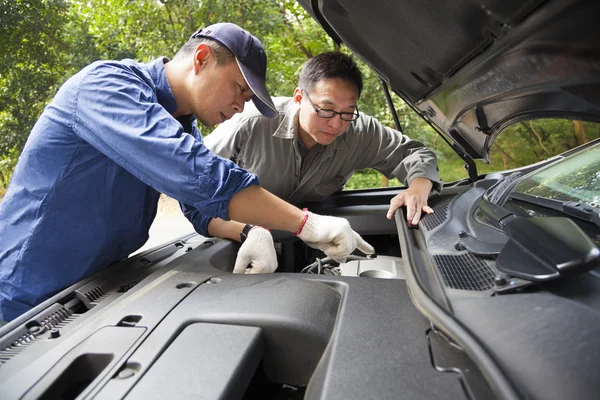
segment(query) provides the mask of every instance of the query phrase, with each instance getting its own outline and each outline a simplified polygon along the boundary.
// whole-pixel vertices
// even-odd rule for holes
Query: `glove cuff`
[[[301,233],[309,217],[309,213],[307,208],[304,208],[303,210],[305,214],[302,222],[300,226],[296,232],[294,234],[295,236],[299,236]]]

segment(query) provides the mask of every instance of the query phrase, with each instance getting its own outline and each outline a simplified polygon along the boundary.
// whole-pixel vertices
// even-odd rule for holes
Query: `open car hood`
[[[401,1],[379,0],[299,0],[300,4],[316,19],[336,42],[344,44],[374,69],[392,89],[468,156],[489,161],[489,151],[498,133],[508,125],[521,120],[548,117],[600,121],[600,25],[597,20],[600,13],[600,3],[596,0],[492,0],[472,1],[411,0]]]

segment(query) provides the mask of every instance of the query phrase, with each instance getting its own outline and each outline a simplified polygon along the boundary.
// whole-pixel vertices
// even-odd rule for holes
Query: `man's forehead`
[[[342,78],[326,78],[318,81],[314,84],[312,89],[310,92],[311,99],[314,97],[318,97],[324,102],[335,103],[334,99],[342,97],[354,104],[358,101],[358,91],[356,85]]]
[[[310,97],[313,102],[317,102],[320,106],[327,105],[345,107],[356,107],[358,100],[358,95],[348,93],[344,94],[337,91],[327,90],[329,91],[314,91],[309,94]]]

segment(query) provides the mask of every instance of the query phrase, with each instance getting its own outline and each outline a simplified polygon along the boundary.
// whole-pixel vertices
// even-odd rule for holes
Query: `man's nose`
[[[342,119],[340,114],[336,114],[333,118],[330,118],[330,122],[329,124],[332,128],[339,129],[343,124],[344,123]]]
[[[233,104],[233,109],[235,113],[239,113],[243,112],[245,103],[243,102],[241,103],[237,102]]]
[[[233,109],[235,113],[239,113],[243,112],[246,100],[244,96],[238,96],[235,100],[233,104]]]

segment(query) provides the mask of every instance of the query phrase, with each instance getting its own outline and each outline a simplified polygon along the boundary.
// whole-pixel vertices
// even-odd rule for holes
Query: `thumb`
[[[273,272],[269,270],[267,263],[263,260],[259,260],[252,265],[252,267],[249,272],[251,274],[259,274]]]
[[[364,253],[365,254],[373,254],[375,253],[375,249],[367,242],[357,233],[353,231],[356,241],[357,245],[357,249]]]
[[[245,253],[241,251],[240,251],[237,256],[233,272],[235,274],[244,274],[246,270],[246,269],[250,263],[249,257],[247,257]]]

